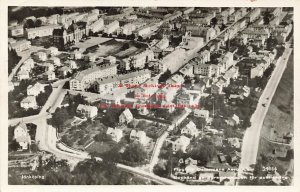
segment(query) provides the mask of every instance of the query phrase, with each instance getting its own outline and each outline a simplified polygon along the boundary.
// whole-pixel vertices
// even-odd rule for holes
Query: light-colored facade
[[[77,90],[84,91],[92,83],[98,79],[109,76],[116,75],[117,73],[117,65],[113,65],[107,64],[99,67],[95,67],[87,69],[76,74],[75,79],[74,77],[71,81],[70,79],[70,89],[73,90]]]

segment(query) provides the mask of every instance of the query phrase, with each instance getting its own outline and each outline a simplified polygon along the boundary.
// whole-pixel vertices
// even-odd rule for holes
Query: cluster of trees
[[[170,78],[172,75],[171,71],[168,69],[159,77],[159,80],[158,78],[159,83],[163,83],[167,81],[166,80]]]
[[[8,16],[9,20],[16,20],[19,22],[23,21],[26,17],[29,17],[34,15],[36,17],[41,17],[45,16],[47,17],[54,14],[63,14],[63,8],[61,7],[51,7],[43,8],[45,7],[37,8],[27,7],[23,7],[17,10],[13,11],[14,7],[10,7],[8,10]]]
[[[76,110],[79,104],[87,104],[87,102],[82,95],[78,94],[74,96],[70,96],[69,91],[66,95],[69,105],[68,107],[57,108],[55,112],[52,116],[52,118],[48,120],[48,123],[57,128],[58,130],[58,132],[62,132],[65,125],[64,124],[65,120],[76,115]]]
[[[179,160],[180,158],[185,159],[189,157],[194,158],[192,159],[198,160],[199,164],[200,165],[204,166],[213,159],[213,158],[216,154],[216,150],[212,140],[209,138],[203,138],[203,139],[193,142],[190,148],[192,150],[188,150],[187,153],[184,153],[180,150],[175,153],[173,151],[171,145],[165,145],[162,149],[159,157],[168,161],[165,163],[158,163],[158,164],[154,166],[153,172],[158,175],[164,177],[165,177],[169,176],[172,171],[173,168],[178,166]]]
[[[20,117],[28,116],[38,114],[39,110],[30,108],[27,110],[24,109],[20,107],[20,101],[26,97],[27,91],[27,87],[32,84],[33,84],[33,82],[30,78],[29,80],[21,80],[18,87],[17,85],[12,92],[11,90],[8,94],[9,101],[8,102],[8,114],[9,118],[13,118]]]
[[[43,165],[42,159],[40,157],[40,162],[38,168],[34,171],[28,171],[33,173],[30,175],[40,175],[44,176],[44,179],[22,179],[20,174],[14,167],[9,170],[9,175],[8,182],[12,185],[23,184],[40,185],[38,184],[47,185],[125,185],[146,184],[149,182],[136,177],[132,174],[124,172],[117,168],[114,163],[105,160],[101,162],[94,159],[90,159],[79,162],[72,171],[66,160],[58,160],[53,156],[48,159],[47,163]]]
[[[27,19],[29,20],[25,20],[27,21],[25,22],[23,27],[26,28],[31,28],[40,27],[42,25],[42,21],[39,19],[35,20],[35,21],[31,19]]]
[[[21,58],[22,57],[18,56],[17,52],[13,49],[9,50],[11,49],[8,49],[8,73],[9,75],[12,71],[12,70],[20,60]]]
[[[40,106],[44,106],[44,105],[48,99],[48,98],[52,92],[52,87],[50,84],[44,87],[45,91],[45,92],[39,94],[36,98],[37,104]]]

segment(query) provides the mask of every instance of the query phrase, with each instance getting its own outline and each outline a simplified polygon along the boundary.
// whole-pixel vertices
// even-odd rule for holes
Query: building
[[[50,70],[48,71],[46,71],[43,75],[46,80],[51,81],[55,80],[56,78],[55,72]]]
[[[177,151],[180,150],[184,152],[185,154],[186,152],[186,150],[190,143],[190,139],[187,137],[183,135],[182,134],[179,138],[172,143],[172,147],[173,151]]]
[[[178,105],[189,106],[195,106],[199,104],[200,98],[200,91],[184,90],[182,90],[176,97],[176,101]]]
[[[26,29],[24,33],[25,38],[30,39],[36,39],[34,38],[39,37],[52,36],[53,32],[54,29],[58,29],[62,27],[58,25],[46,25],[48,26],[43,26],[39,27]]]
[[[159,86],[150,86],[153,85],[157,85],[158,83],[158,82],[157,78],[151,78],[149,79],[134,90],[134,94],[137,96],[142,96],[138,99],[144,101],[149,99],[149,97],[151,97],[156,93],[159,88],[157,87]],[[148,97],[142,97],[143,95],[147,95]]]
[[[93,118],[97,116],[98,112],[98,111],[97,107],[93,106],[86,105],[80,104],[79,104],[76,110],[76,113],[87,118]]]
[[[146,141],[146,133],[144,131],[140,131],[132,130],[130,133],[130,140],[134,141],[138,141],[140,144],[145,145]]]
[[[129,123],[133,120],[133,116],[129,109],[125,109],[120,115],[119,117],[119,121],[121,124],[125,123]]]
[[[24,123],[20,124],[14,129],[14,138],[19,144],[21,148],[21,150],[27,150],[29,145],[31,144],[31,138],[27,128],[26,124],[22,124]]]
[[[139,70],[141,71],[137,71],[129,73],[122,75],[116,75],[103,78],[97,80],[94,84],[95,87],[94,88],[97,92],[102,93],[108,93],[118,88],[120,88],[120,86],[133,85],[138,85],[142,83],[143,83],[150,78],[151,78],[151,71],[147,70]]]
[[[238,138],[234,137],[236,138],[229,138],[227,139],[229,144],[233,147],[238,148],[242,147],[241,146],[241,145]]]
[[[10,43],[9,45],[9,49],[12,49],[16,51],[17,52],[21,52],[27,50],[31,48],[31,42],[26,40],[19,40],[21,41],[17,41],[13,43]]]
[[[117,73],[117,65],[104,64],[104,65],[93,67],[79,72],[75,75],[73,79],[70,80],[70,89],[72,90],[76,90],[83,91],[91,85],[97,79],[109,76],[116,75]]]
[[[193,73],[193,65],[192,65],[189,63],[188,63],[178,71],[185,77],[193,77],[194,76]]]
[[[34,54],[33,58],[38,61],[46,61],[47,59],[47,54],[44,52],[40,51],[38,52],[35,54]]]
[[[116,31],[117,31],[117,30],[119,27],[119,22],[116,20],[111,23],[105,26],[103,31],[105,31],[103,32],[107,34],[111,34]]]
[[[59,29],[54,29],[53,32],[53,42],[56,47],[60,50],[62,50],[68,46],[72,43],[80,42],[79,41],[79,40],[88,35],[88,28],[86,22],[79,22],[77,23],[72,23],[67,29],[63,27]]]
[[[8,27],[8,35],[12,37],[16,37],[23,36],[24,34],[24,29],[22,25],[18,25],[16,26],[12,26]]]
[[[174,74],[176,75],[172,75],[169,79],[166,80],[166,84],[172,85],[176,84],[174,85],[182,85],[184,82],[185,81],[183,76],[179,74]]]
[[[120,68],[122,69],[129,70],[133,67],[135,69],[139,68],[140,69],[144,68],[146,63],[150,62],[150,61],[154,60],[154,52],[152,50],[148,49],[144,51],[133,56],[123,59],[122,58],[122,62],[120,64]]]
[[[60,75],[64,77],[68,75],[68,74],[72,72],[72,69],[71,68],[67,66],[64,66],[62,67],[57,70],[59,74]]]
[[[51,48],[48,48],[46,52],[48,53],[46,54],[53,56],[57,56],[59,53],[58,48],[54,47],[49,47]]]
[[[111,136],[112,140],[116,142],[119,142],[123,136],[123,132],[122,129],[114,128],[109,127],[107,130],[106,134]]]
[[[195,109],[194,111],[194,115],[195,117],[199,117],[205,119],[207,122],[209,118],[209,111],[208,110],[200,109]]]
[[[196,126],[193,122],[194,121],[190,121],[186,126],[181,129],[181,134],[186,134],[193,137],[197,137],[199,134],[199,133]]]
[[[202,37],[204,39],[204,43],[206,43],[210,41],[212,39],[217,35],[217,31],[213,28],[209,27],[205,27],[194,25],[186,25],[182,27],[183,32],[191,32],[191,36],[196,37]]]
[[[89,29],[92,33],[96,33],[100,31],[104,28],[104,20],[101,18],[91,24],[90,26],[89,24]]]
[[[44,89],[44,85],[41,84],[37,82],[35,85],[29,85],[27,88],[27,95],[30,96],[28,95],[36,96],[40,94],[40,93],[45,91]]]
[[[240,120],[238,116],[235,114],[227,120],[227,124],[231,125],[232,126],[240,124]]]
[[[83,58],[82,57],[82,52],[80,51],[76,51],[78,50],[75,51],[70,54],[70,58],[76,60]]]
[[[137,29],[136,31],[136,35],[139,36],[143,37],[147,36],[151,33],[151,29],[149,25],[144,25],[146,26],[143,26]]]
[[[184,49],[178,48],[177,47],[174,51],[164,57],[160,60],[158,61],[158,65],[156,66],[156,70],[160,72],[164,72],[168,70],[170,70],[172,74],[174,73],[182,67],[185,63],[181,60],[186,57],[186,53]]]
[[[51,57],[48,62],[56,66],[61,66],[61,63],[59,58],[57,57]]]
[[[28,109],[30,108],[35,109],[39,106],[37,106],[36,97],[34,96],[28,96],[22,100],[20,104],[21,107],[27,110]]]
[[[33,67],[34,67],[34,63],[33,59],[26,59],[28,60],[24,61],[23,65],[20,66],[22,67],[20,67],[22,71],[26,71],[30,72]]]
[[[126,24],[118,29],[117,32],[117,34],[121,34],[128,35],[134,34],[133,33],[136,29],[136,25],[131,23],[127,23],[129,24]]]
[[[20,81],[24,79],[29,79],[30,78],[29,73],[29,72],[24,70],[20,70],[17,74],[18,81],[19,79]]]

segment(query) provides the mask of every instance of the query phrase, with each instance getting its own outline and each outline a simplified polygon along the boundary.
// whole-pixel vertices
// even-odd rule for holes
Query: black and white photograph
[[[8,163],[6,168],[8,185],[157,185],[238,186],[294,186],[294,7],[276,7],[276,3],[267,7],[248,6],[222,7],[194,5],[189,7],[175,6],[102,6],[100,2],[98,6],[7,6],[7,37],[3,38],[8,50],[1,50],[9,56],[2,66],[7,72],[8,113],[7,137]]]

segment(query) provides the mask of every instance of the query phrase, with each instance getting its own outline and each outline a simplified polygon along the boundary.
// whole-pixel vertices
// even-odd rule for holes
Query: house
[[[86,22],[76,22],[78,23],[73,23],[69,26],[61,27],[58,29],[54,29],[52,34],[53,36],[53,42],[54,46],[58,48],[60,50],[62,50],[69,46],[72,42],[76,43],[77,42],[85,36],[89,35],[88,34],[88,27]]]
[[[174,74],[176,75],[172,75],[169,79],[166,80],[166,84],[170,84],[170,85],[174,84],[178,85],[182,85],[184,82],[185,81],[183,76],[179,74]]]
[[[40,94],[42,92],[44,92],[44,85],[41,84],[37,82],[35,85],[29,85],[27,88],[27,93],[28,97],[29,95],[36,96]]]
[[[45,25],[47,26],[42,26],[33,28],[29,28],[24,31],[24,36],[28,39],[35,39],[36,37],[40,37],[51,36],[54,30],[57,29],[61,28],[61,26],[59,25]]]
[[[87,118],[93,118],[97,116],[98,112],[98,111],[97,107],[93,106],[86,105],[80,104],[79,104],[76,110],[76,113],[81,115]]]
[[[197,117],[203,118],[207,121],[208,121],[209,115],[209,111],[208,110],[200,109],[195,109],[194,112],[194,116]]]
[[[28,96],[22,100],[20,104],[21,107],[27,110],[28,109],[30,108],[35,109],[39,106],[37,106],[36,97],[34,96]]]
[[[33,67],[34,67],[34,63],[32,59],[29,59],[25,61],[21,67],[20,67],[22,71],[25,71],[30,72]]]
[[[57,57],[52,57],[49,59],[49,63],[54,64],[56,66],[61,66],[61,63],[59,58]]]
[[[50,55],[55,56],[59,54],[58,48],[54,47],[51,47],[47,49],[47,54]]]
[[[238,138],[234,137],[236,138],[229,138],[227,139],[229,144],[233,147],[238,148],[242,147],[241,146],[241,145]]]
[[[55,72],[51,71],[46,71],[43,75],[45,79],[49,80],[47,81],[52,81],[56,79]]]
[[[185,134],[189,135],[193,137],[197,137],[199,133],[196,127],[196,126],[193,121],[190,121],[183,129],[182,127],[181,134]]]
[[[15,26],[9,26],[8,28],[8,32],[9,36],[15,37],[19,36],[23,36],[24,32],[24,30],[23,25],[17,25]]]
[[[232,126],[237,125],[240,123],[240,120],[238,116],[234,114],[232,117],[227,120],[227,124]]]
[[[187,137],[183,135],[181,135],[178,139],[173,142],[172,147],[173,151],[175,151],[182,150],[185,154],[186,152],[186,150],[190,143],[190,139]]]
[[[102,64],[104,65],[92,67],[82,71],[78,72],[70,81],[70,89],[73,90],[78,90],[83,91],[98,79],[110,76],[116,75],[117,73],[117,65],[106,64]]]
[[[69,60],[65,62],[71,69],[77,69],[78,67],[75,61]]]
[[[186,106],[189,107],[187,106],[197,105],[199,104],[200,96],[200,91],[193,90],[193,93],[192,91],[184,90],[182,91],[177,95],[176,100],[177,104]]]
[[[13,43],[9,43],[9,47],[10,51],[12,49],[16,51],[17,52],[21,52],[27,50],[31,48],[31,42],[26,40],[19,40],[21,41],[17,41]]]
[[[167,88],[169,87],[164,87],[162,88],[157,91],[155,96],[157,101],[173,102],[174,99],[177,93],[178,88],[171,88],[173,87]]]
[[[193,65],[192,65],[189,63],[187,64],[178,71],[182,74],[183,74],[184,77],[188,76],[189,77],[193,77],[194,76],[193,73]]]
[[[67,75],[69,75],[67,74],[72,72],[72,69],[70,67],[66,66],[59,68],[58,71],[59,75],[63,76],[63,77]]]
[[[146,133],[144,131],[140,131],[132,130],[130,133],[130,140],[137,141],[141,143],[143,145],[145,144],[146,140]]]
[[[217,155],[220,163],[226,163],[227,162],[226,158],[224,154],[221,153]]]
[[[45,52],[39,51],[41,52],[37,52],[34,56],[36,59],[37,60],[42,61],[46,61],[47,59],[47,54]]]
[[[83,58],[82,57],[82,52],[77,50],[75,51],[70,54],[70,58],[75,60]]]
[[[120,115],[119,118],[119,122],[123,124],[124,123],[128,123],[132,121],[133,120],[133,116],[129,109],[125,109]]]
[[[44,68],[45,71],[54,71],[55,69],[54,65],[50,63],[43,63],[39,65]]]
[[[29,73],[29,72],[24,70],[20,70],[17,74],[18,80],[29,79],[30,78]]]
[[[109,127],[107,130],[106,134],[111,136],[112,140],[116,142],[119,142],[123,136],[123,132],[122,129],[114,128]]]
[[[26,124],[22,123],[18,125],[14,130],[14,138],[19,144],[21,148],[21,150],[27,150],[29,145],[31,144],[31,140],[30,135],[28,132],[28,130]]]
[[[95,62],[97,57],[96,55],[92,53],[88,53],[88,54],[84,56],[84,60],[87,61],[91,62]]]
[[[221,94],[222,93],[224,86],[225,88],[225,83],[223,83],[219,81],[218,82],[211,85],[211,93],[214,94]]]
[[[245,85],[242,87],[243,88],[239,90],[239,94],[242,96],[247,97],[250,95],[250,87],[249,87]]]
[[[111,23],[105,26],[104,27],[104,33],[109,34],[111,34],[116,31],[119,27],[119,22],[116,20]]]

